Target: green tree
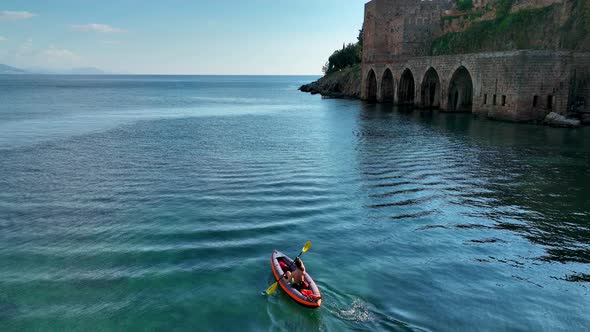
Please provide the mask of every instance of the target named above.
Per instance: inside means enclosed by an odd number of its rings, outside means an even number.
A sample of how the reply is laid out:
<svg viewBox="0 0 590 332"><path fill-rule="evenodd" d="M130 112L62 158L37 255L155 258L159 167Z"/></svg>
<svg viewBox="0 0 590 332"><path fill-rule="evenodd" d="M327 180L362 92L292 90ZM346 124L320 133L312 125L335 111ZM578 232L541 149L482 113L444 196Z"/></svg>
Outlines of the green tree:
<svg viewBox="0 0 590 332"><path fill-rule="evenodd" d="M347 45L343 45L343 49L335 51L330 57L329 56L326 72L328 74L344 69L355 64L360 63L360 58L358 52L357 45L351 43Z"/></svg>
<svg viewBox="0 0 590 332"><path fill-rule="evenodd" d="M359 34L357 37L357 42L356 46L357 48L357 52L358 58L362 60L363 41L363 38L364 28L363 28L359 30Z"/></svg>
<svg viewBox="0 0 590 332"><path fill-rule="evenodd" d="M363 29L360 29L357 38L357 43L343 44L342 49L334 51L329 58L327 63L322 67L323 74L330 74L344 69L351 66L361 63L362 57L363 33Z"/></svg>

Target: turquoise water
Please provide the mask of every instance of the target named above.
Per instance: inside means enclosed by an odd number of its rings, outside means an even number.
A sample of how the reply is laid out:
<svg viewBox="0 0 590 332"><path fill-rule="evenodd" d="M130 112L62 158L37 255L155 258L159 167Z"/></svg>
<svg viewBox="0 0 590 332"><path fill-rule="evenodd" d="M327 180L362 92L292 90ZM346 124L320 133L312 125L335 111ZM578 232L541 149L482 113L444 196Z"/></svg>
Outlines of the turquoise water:
<svg viewBox="0 0 590 332"><path fill-rule="evenodd" d="M317 331L370 330L411 331L585 331L590 324L590 128L567 130L489 121L469 115L402 109L350 100L323 99L296 91L314 77L148 76L0 76L0 325L2 331L125 331ZM260 294L273 282L268 261L273 248L295 256L308 239L314 244L302 258L323 293L323 306L316 311L300 307L279 290L269 297Z"/></svg>

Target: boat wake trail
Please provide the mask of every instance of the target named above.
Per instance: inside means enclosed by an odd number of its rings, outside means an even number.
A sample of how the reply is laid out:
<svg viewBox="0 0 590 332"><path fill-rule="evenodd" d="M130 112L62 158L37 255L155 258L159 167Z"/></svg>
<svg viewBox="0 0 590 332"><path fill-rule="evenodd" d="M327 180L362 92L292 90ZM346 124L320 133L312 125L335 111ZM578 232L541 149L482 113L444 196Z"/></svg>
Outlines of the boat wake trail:
<svg viewBox="0 0 590 332"><path fill-rule="evenodd" d="M368 322L374 320L374 316L368 308L368 304L360 299L354 299L351 305L347 307L340 309L336 309L335 313L338 317L344 320L358 322Z"/></svg>

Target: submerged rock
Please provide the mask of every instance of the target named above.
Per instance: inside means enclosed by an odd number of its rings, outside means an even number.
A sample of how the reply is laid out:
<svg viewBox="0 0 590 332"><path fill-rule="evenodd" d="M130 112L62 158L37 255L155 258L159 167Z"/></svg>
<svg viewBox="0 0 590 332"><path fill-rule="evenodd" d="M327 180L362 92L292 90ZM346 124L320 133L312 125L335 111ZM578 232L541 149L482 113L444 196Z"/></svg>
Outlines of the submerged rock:
<svg viewBox="0 0 590 332"><path fill-rule="evenodd" d="M554 112L550 112L546 117L544 121L544 123L554 127L560 127L575 128L580 126L581 125L581 121L576 119L569 119L562 115Z"/></svg>

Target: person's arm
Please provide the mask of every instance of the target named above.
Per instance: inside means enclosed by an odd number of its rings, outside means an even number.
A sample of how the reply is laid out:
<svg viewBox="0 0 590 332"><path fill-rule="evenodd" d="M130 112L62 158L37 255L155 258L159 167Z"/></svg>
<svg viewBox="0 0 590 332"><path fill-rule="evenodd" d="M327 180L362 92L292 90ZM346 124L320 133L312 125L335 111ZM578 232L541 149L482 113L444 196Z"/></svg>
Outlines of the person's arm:
<svg viewBox="0 0 590 332"><path fill-rule="evenodd" d="M294 274L295 283L299 284L304 281L305 277L303 272L300 270L298 268Z"/></svg>
<svg viewBox="0 0 590 332"><path fill-rule="evenodd" d="M291 278L292 273L290 271L286 271L284 275L285 280L289 281Z"/></svg>

